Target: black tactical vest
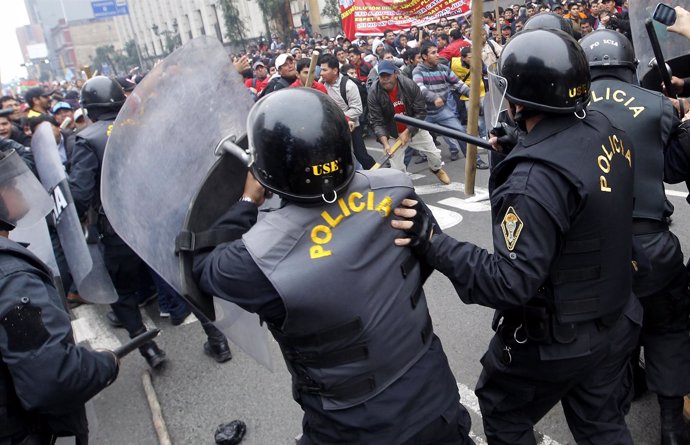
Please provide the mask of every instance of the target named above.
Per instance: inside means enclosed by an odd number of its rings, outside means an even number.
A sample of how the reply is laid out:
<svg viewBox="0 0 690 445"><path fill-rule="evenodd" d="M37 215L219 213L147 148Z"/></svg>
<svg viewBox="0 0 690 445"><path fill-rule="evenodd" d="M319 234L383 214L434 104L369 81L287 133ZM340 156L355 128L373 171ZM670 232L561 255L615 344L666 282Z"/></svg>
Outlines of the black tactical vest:
<svg viewBox="0 0 690 445"><path fill-rule="evenodd" d="M269 327L280 346L293 379L295 398L302 392L320 395L325 410L347 408L365 401L381 392L405 373L428 350L432 337L432 328L424 295L418 261L407 248L396 248L393 243L398 234L390 225L393 209L414 190L408 177L397 170L384 169L374 172L358 172L344 194L334 204L307 207L290 204L259 221L242 239L255 261L274 286L286 307L286 317L282 326Z"/></svg>
<svg viewBox="0 0 690 445"><path fill-rule="evenodd" d="M633 215L636 218L643 218L661 221L670 215L672 207L667 202L663 181L664 167L664 131L668 136L668 129L662 128L663 96L659 93L647 90L638 86L613 78L602 78L592 82L589 109L599 110L606 115L616 127L624 130L634 145L633 158L635 167L634 182L634 191L635 199Z"/></svg>
<svg viewBox="0 0 690 445"><path fill-rule="evenodd" d="M9 370L6 364L0 360L0 440L24 433L28 434L44 425L44 420L39 414L27 412L21 405L16 393ZM29 251L12 241L0 236L0 255L11 255L31 265L24 269L35 268L40 272L46 282L52 284L52 274L49 268Z"/></svg>
<svg viewBox="0 0 690 445"><path fill-rule="evenodd" d="M89 146L92 147L99 160L99 167L102 165L104 153L112 126L115 119L109 119L107 120L100 120L90 125L77 134L77 138L83 139L87 141Z"/></svg>
<svg viewBox="0 0 690 445"><path fill-rule="evenodd" d="M572 116L547 118L569 120L566 128L531 145L523 146L523 141L496 169L492 177L493 188L501 185L519 162L541 162L563 175L577 192L579 200L579 208L572 218L570 228L561 241L558 254L553 263L545 287L549 306L553 309L558 322L564 324L594 320L620 312L630 298L632 281L631 256L633 193L633 159L631 145L620 130L614 129L603 114L590 110L584 121Z"/></svg>

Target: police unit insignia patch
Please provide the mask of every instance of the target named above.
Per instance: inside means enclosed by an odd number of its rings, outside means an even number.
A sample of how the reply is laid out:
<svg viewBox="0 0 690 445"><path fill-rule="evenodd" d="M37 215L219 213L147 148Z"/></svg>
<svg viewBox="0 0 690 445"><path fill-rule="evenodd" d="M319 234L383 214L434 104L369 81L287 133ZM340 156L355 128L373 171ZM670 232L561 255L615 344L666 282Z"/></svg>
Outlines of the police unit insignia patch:
<svg viewBox="0 0 690 445"><path fill-rule="evenodd" d="M523 227L523 223L511 205L507 210L501 224L502 230L508 251L513 251Z"/></svg>

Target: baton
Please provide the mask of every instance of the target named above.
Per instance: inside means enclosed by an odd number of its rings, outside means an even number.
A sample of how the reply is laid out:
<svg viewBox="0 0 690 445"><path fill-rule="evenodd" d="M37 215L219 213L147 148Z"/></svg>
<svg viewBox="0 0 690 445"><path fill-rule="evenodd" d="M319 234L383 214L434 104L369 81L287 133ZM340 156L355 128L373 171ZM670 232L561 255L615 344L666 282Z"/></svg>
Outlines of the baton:
<svg viewBox="0 0 690 445"><path fill-rule="evenodd" d="M315 73L315 68L320 54L319 51L314 50L312 53L309 67L308 76L305 86L306 87L311 87L314 79Z"/></svg>
<svg viewBox="0 0 690 445"><path fill-rule="evenodd" d="M656 60L656 64L667 92L666 95L669 97L677 98L671 79L671 76L666 67L666 65L656 32L655 31L652 19L647 19L645 22L645 27L650 39L650 41L654 54Z"/></svg>
<svg viewBox="0 0 690 445"><path fill-rule="evenodd" d="M139 335L112 351L117 357L119 359L125 356L139 347L150 341L156 337L160 333L160 329L156 328L156 329L149 330Z"/></svg>
<svg viewBox="0 0 690 445"><path fill-rule="evenodd" d="M485 140L454 129L415 118L402 114L395 114L394 120L401 123L436 133L472 144L485 149L495 150L492 145Z"/></svg>
<svg viewBox="0 0 690 445"><path fill-rule="evenodd" d="M381 166L382 165L389 160L402 145L402 142L399 138L390 149L390 152L388 153L384 156L369 169L371 170L378 170Z"/></svg>

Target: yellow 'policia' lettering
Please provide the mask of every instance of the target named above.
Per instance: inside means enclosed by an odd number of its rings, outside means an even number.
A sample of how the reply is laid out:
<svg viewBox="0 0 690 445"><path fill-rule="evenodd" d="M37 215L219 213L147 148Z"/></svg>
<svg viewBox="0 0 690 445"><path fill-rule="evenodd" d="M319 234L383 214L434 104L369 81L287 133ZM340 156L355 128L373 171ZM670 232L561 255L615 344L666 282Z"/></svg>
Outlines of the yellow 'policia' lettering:
<svg viewBox="0 0 690 445"><path fill-rule="evenodd" d="M603 155L597 156L597 164L603 174L600 177L600 190L603 192L611 192L612 190L608 183L606 176L611 170L612 166L611 162L615 154L620 154L628 161L629 167L632 167L632 155L630 150L625 148L622 141L615 134L608 137L609 146L608 148L602 143L601 148Z"/></svg>
<svg viewBox="0 0 690 445"><path fill-rule="evenodd" d="M319 224L313 227L310 233L311 239L314 245L309 248L310 259L316 259L331 256L333 252L323 247L331 241L333 234L332 229L334 229L346 218L354 214L360 213L366 210L378 212L381 217L385 218L389 216L391 212L393 201L390 196L386 196L375 205L375 195L373 191L369 191L366 196L359 192L352 192L345 198L339 198L337 202L340 213L334 216L325 209L321 214L321 218L325 224Z"/></svg>
<svg viewBox="0 0 690 445"><path fill-rule="evenodd" d="M636 100L633 95L629 99L625 90L616 90L612 92L610 87L607 87L603 96L598 96L595 90L591 90L592 103L595 103L604 100L608 102L612 101L623 105L627 110L631 112L634 119L646 110L644 106L630 106Z"/></svg>

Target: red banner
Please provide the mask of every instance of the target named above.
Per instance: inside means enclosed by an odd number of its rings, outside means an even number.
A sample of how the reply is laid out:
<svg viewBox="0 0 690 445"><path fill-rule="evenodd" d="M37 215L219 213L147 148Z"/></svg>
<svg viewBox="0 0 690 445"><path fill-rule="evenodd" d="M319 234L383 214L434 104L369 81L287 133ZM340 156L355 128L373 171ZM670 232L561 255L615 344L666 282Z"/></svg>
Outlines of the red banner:
<svg viewBox="0 0 690 445"><path fill-rule="evenodd" d="M343 29L347 37L352 40L358 35L381 35L385 29L397 31L438 21L442 17L453 18L470 12L470 0L339 0Z"/></svg>

